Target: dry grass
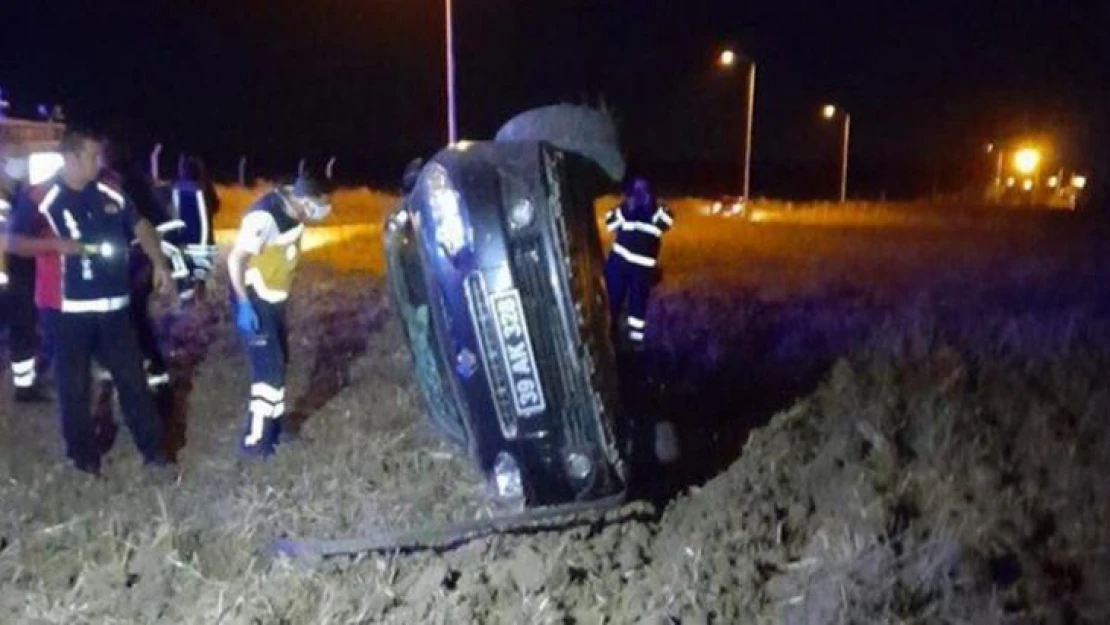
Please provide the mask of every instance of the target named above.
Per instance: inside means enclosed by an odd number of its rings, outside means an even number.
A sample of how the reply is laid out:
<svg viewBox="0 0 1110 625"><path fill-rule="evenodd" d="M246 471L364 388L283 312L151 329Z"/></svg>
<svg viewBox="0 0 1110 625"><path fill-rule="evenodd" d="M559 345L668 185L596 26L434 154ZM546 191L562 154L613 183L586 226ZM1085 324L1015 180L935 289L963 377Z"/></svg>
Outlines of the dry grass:
<svg viewBox="0 0 1110 625"><path fill-rule="evenodd" d="M650 311L644 406L676 423L687 461L668 474L680 483L718 476L674 500L659 519L477 541L449 553L385 554L333 560L312 568L274 555L269 542L279 535L345 537L384 525L467 518L486 513L478 478L427 431L402 338L382 289L378 235L358 219L379 223L390 197L353 190L337 197L336 222L351 238L310 247L309 258L334 262L343 273L308 263L296 287L290 388L295 410L307 416L300 439L266 464L243 462L233 455L247 383L245 362L229 327L221 293L177 321L169 342L178 388L188 396L189 428L179 476L144 471L124 435L108 459L104 480L86 479L60 462L59 437L50 408L16 411L5 395L0 404L0 610L10 623L667 623L672 616L688 623L1103 623L1110 620L1110 497L1103 474L1110 461L1105 415L1110 408L1105 237L1059 217L958 218L899 207L871 209L875 220L861 225L859 214L814 219L817 209L750 224L697 216L695 203L674 202L680 222L664 246L665 277ZM226 228L255 192L225 190L221 226Z"/></svg>

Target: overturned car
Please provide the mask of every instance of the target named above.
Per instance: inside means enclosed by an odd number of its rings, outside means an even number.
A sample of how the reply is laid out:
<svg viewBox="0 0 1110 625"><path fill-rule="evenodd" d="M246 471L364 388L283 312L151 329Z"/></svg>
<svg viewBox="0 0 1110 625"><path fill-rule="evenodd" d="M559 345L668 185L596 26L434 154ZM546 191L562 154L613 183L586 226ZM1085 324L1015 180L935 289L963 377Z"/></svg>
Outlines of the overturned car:
<svg viewBox="0 0 1110 625"><path fill-rule="evenodd" d="M523 113L504 126L493 141L459 142L440 151L426 163L415 161L405 173L405 195L384 226L389 286L413 356L418 383L436 429L470 455L484 474L495 497L514 506L541 507L620 499L626 491L628 438L622 415L602 267L604 256L593 202L623 176L624 166L609 115L586 107L552 106Z"/></svg>

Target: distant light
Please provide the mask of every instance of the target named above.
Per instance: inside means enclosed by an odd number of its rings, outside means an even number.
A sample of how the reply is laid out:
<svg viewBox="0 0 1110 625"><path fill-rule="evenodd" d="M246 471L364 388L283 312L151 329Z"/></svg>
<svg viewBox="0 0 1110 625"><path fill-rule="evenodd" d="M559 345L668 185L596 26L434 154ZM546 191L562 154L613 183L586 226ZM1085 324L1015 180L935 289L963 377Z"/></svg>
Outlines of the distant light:
<svg viewBox="0 0 1110 625"><path fill-rule="evenodd" d="M1015 186L1016 182L1015 178L1013 177L1008 177L1005 182L1006 186L1011 188Z"/></svg>
<svg viewBox="0 0 1110 625"><path fill-rule="evenodd" d="M1018 172L1022 174L1030 174L1036 171L1040 164L1042 159L1040 151L1034 148L1024 148L1015 152L1014 161L1014 165Z"/></svg>
<svg viewBox="0 0 1110 625"><path fill-rule="evenodd" d="M822 109L822 116L826 119L830 119L834 118L837 112L837 106L830 104L826 104Z"/></svg>
<svg viewBox="0 0 1110 625"><path fill-rule="evenodd" d="M1076 175L1072 177L1071 184L1074 188L1080 190L1084 189L1087 184L1087 177L1080 175Z"/></svg>
<svg viewBox="0 0 1110 625"><path fill-rule="evenodd" d="M718 61L719 65L723 67L730 67L734 65L736 61L736 54L731 50L725 50L720 53Z"/></svg>
<svg viewBox="0 0 1110 625"><path fill-rule="evenodd" d="M33 185L37 185L47 181L52 177L61 169L64 164L64 158L60 153L52 152L40 152L38 153L32 153L29 157L28 165L29 175L29 183Z"/></svg>
<svg viewBox="0 0 1110 625"><path fill-rule="evenodd" d="M1034 184L1032 179L1025 179L1022 184L1022 189L1027 192L1032 191Z"/></svg>
<svg viewBox="0 0 1110 625"><path fill-rule="evenodd" d="M1059 178L1056 176L1050 176L1047 181L1047 187L1054 189L1059 186Z"/></svg>
<svg viewBox="0 0 1110 625"><path fill-rule="evenodd" d="M985 149L986 153L993 153L995 149L995 145L992 143L988 143L985 145Z"/></svg>

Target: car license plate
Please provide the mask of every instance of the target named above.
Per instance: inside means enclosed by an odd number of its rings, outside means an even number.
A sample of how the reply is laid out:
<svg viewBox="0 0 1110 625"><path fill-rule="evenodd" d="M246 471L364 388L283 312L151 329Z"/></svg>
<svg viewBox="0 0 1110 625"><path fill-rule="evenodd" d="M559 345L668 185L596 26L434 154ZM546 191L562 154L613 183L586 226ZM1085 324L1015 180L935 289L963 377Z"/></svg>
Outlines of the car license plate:
<svg viewBox="0 0 1110 625"><path fill-rule="evenodd" d="M514 289L491 294L491 303L497 325L501 349L506 364L515 410L519 416L529 416L542 412L545 408L545 400L524 314L519 291Z"/></svg>

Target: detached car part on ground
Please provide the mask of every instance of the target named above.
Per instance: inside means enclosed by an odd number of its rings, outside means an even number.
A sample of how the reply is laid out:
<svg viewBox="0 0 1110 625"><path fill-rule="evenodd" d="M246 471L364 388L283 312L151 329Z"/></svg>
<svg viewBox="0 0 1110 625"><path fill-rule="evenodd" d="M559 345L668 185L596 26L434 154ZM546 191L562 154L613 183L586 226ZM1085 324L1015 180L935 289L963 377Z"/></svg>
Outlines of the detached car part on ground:
<svg viewBox="0 0 1110 625"><path fill-rule="evenodd" d="M545 116L572 117L584 129L609 119L588 109L553 106L532 119L533 136L458 144L444 149L410 175L411 190L385 226L386 250L390 286L415 360L417 378L434 424L446 437L467 451L488 478L494 496L511 505L553 506L619 497L625 490L626 475L617 378L602 271L603 257L593 203L612 183L603 164L587 155L590 149L564 141ZM536 137L546 130L554 141Z"/></svg>

